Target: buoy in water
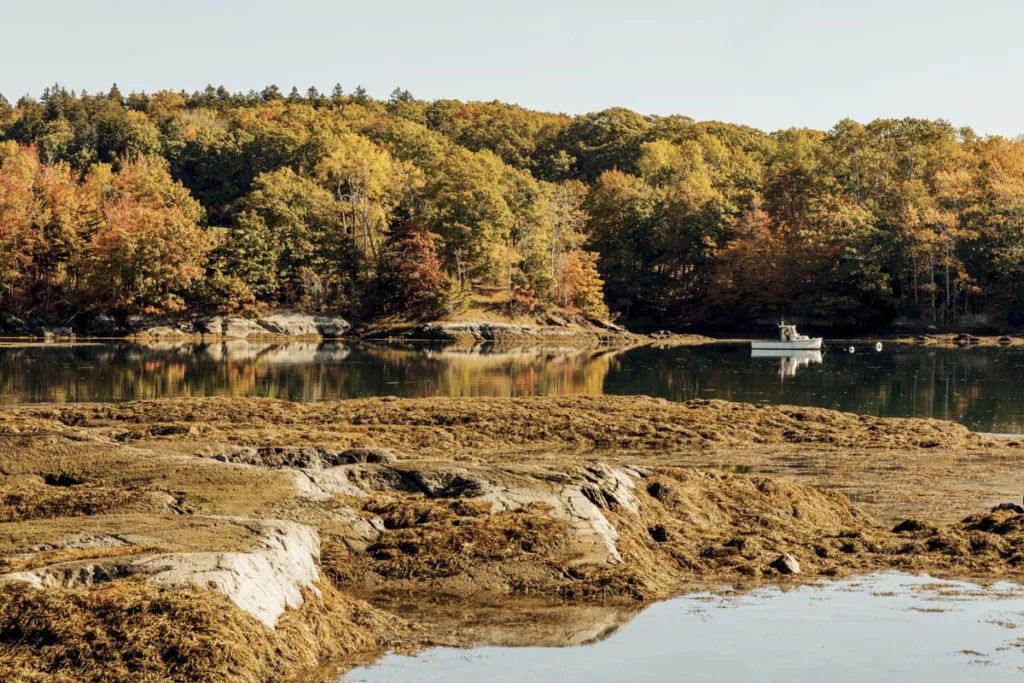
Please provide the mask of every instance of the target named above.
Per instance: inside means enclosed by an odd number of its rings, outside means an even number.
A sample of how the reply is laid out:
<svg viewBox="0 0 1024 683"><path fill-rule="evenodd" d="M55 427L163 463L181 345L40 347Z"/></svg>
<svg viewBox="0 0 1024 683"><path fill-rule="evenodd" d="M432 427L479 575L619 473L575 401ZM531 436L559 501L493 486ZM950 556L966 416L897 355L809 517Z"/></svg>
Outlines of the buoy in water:
<svg viewBox="0 0 1024 683"><path fill-rule="evenodd" d="M852 354L855 353L855 349L852 345L848 348L848 352Z"/></svg>
<svg viewBox="0 0 1024 683"><path fill-rule="evenodd" d="M877 352L881 352L883 347L881 342L877 342L874 347L876 351Z"/></svg>

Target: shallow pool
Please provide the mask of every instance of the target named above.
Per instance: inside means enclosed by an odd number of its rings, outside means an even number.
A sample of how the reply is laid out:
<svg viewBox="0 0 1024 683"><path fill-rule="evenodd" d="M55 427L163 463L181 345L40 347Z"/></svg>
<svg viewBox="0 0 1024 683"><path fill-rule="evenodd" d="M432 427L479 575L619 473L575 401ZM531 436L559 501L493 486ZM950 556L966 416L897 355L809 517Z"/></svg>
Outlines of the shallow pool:
<svg viewBox="0 0 1024 683"><path fill-rule="evenodd" d="M731 681L816 681L866 683L877 681L987 682L1024 680L1024 641L1024 587L1006 582L983 588L972 584L890 573L787 590L768 588L742 594L716 593L693 594L653 605L605 640L575 647L482 647L470 650L438 648L414 657L387 655L376 666L355 670L340 679L346 683L396 682L441 683L552 681L563 683L642 681L726 682Z"/></svg>

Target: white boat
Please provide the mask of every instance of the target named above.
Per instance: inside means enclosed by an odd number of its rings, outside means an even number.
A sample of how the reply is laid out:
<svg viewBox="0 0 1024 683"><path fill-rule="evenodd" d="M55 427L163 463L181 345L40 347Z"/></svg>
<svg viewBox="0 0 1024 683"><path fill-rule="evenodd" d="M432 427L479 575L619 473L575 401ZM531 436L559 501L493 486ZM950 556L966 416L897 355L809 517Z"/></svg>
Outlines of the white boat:
<svg viewBox="0 0 1024 683"><path fill-rule="evenodd" d="M779 341L751 341L751 350L798 351L796 350L809 351L820 350L823 342L822 338L811 338L805 335L798 334L795 325L789 325L783 321L779 323L780 335Z"/></svg>

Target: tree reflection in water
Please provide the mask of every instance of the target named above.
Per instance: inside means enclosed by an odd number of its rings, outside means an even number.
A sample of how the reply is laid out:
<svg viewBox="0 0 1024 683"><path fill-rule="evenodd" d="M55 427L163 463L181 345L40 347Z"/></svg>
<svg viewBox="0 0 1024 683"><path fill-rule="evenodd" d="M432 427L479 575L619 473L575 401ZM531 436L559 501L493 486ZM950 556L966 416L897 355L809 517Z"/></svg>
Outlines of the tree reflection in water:
<svg viewBox="0 0 1024 683"><path fill-rule="evenodd" d="M325 343L260 344L234 341L220 344L27 344L0 346L0 403L52 403L83 401L114 401L162 397L257 396L306 401L389 395L404 397L445 396L504 396L602 394L643 394L677 401L701 398L810 405L875 415L931 417L958 421L981 431L1016 433L1024 432L1024 393L1018 391L1017 378L1024 375L1024 348L943 349L891 344L881 353L829 353L807 360L752 357L748 346L718 345L664 349L645 347L622 351L449 349L434 346Z"/></svg>
<svg viewBox="0 0 1024 683"><path fill-rule="evenodd" d="M557 350L457 351L425 346L346 345L339 343L310 343L260 344L237 340L215 344L133 344L13 345L0 348L0 403L53 403L95 401L115 401L165 397L256 396L305 401L387 395L407 397L442 396L498 396L599 394L615 354L602 351Z"/></svg>

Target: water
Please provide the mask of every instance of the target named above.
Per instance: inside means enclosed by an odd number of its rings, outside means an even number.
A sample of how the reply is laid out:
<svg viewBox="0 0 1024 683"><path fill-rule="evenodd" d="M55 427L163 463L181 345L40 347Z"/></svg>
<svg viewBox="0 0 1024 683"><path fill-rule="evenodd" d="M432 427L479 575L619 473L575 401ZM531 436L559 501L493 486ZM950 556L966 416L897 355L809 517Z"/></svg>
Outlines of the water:
<svg viewBox="0 0 1024 683"><path fill-rule="evenodd" d="M436 396L500 396L598 394L644 394L678 401L699 398L808 405L883 416L930 417L957 421L979 431L1024 434L1024 394L1017 385L1024 374L1024 347L945 349L889 344L879 353L868 344L858 344L857 353L849 354L844 349L790 358L752 358L749 346L721 344L671 349L640 348L619 352L568 351L466 352L427 346L389 346L293 343L274 345L240 341L209 345L192 344L139 346L130 343L22 345L0 346L0 404L127 400L179 396L263 396L305 401L386 395L409 397Z"/></svg>
<svg viewBox="0 0 1024 683"><path fill-rule="evenodd" d="M357 669L340 679L345 683L442 683L550 681L573 683L684 681L689 683L730 681L862 683L866 681L995 682L1021 680L1024 654L1019 638L1024 620L1024 589L1014 584L997 584L984 590L970 584L896 574L879 574L853 581L834 582L783 592L777 589L762 589L734 598L699 593L653 605L605 640L578 647L483 647L471 650L438 648L416 657L389 655L372 667Z"/></svg>

